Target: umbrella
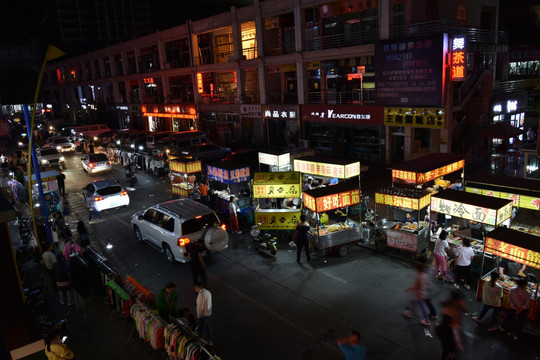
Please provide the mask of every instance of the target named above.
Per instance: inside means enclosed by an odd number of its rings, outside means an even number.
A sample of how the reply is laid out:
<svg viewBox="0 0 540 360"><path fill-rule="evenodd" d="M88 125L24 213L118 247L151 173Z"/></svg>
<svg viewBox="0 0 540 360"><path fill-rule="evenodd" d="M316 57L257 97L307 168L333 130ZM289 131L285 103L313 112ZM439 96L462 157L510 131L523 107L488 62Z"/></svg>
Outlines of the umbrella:
<svg viewBox="0 0 540 360"><path fill-rule="evenodd" d="M520 135L525 134L525 130L520 129L511 125L508 121L502 121L494 124L486 128L481 129L476 132L475 136L479 137L488 138L507 139L519 136Z"/></svg>

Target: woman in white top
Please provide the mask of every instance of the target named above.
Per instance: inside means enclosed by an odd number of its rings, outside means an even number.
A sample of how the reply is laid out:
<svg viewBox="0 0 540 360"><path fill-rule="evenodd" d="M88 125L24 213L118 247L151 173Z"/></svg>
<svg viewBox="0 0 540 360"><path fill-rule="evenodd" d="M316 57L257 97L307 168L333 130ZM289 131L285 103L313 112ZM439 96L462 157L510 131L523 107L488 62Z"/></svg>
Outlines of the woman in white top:
<svg viewBox="0 0 540 360"><path fill-rule="evenodd" d="M480 324L482 319L487 313L492 308L492 312L490 326L487 331L494 331L498 329L497 319L498 313L501 307L501 301L503 294L503 288L496 283L499 278L499 273L494 271L491 275L490 281L484 283L482 295L483 306L481 312L478 317L473 317L474 321Z"/></svg>
<svg viewBox="0 0 540 360"><path fill-rule="evenodd" d="M447 281L446 254L446 252L449 247L447 240L446 242L447 232L444 230L442 230L435 244L434 250L435 268L436 273L439 280L444 279L444 281Z"/></svg>
<svg viewBox="0 0 540 360"><path fill-rule="evenodd" d="M455 261L455 281L454 286L459 290L460 283L463 282L466 289L470 289L470 282L469 275L470 265L474 257L474 253L470 246L471 244L469 238L463 238L463 245L457 249Z"/></svg>

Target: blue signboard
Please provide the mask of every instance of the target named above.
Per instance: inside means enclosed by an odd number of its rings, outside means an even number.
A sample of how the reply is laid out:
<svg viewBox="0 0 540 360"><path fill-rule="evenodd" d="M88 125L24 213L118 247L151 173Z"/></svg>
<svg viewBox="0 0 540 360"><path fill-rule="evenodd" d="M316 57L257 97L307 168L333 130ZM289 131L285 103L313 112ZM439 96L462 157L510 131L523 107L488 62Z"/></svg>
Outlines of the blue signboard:
<svg viewBox="0 0 540 360"><path fill-rule="evenodd" d="M211 165L207 165L207 173L208 179L220 182L225 184L229 184L238 183L250 180L250 170L249 166L242 167L234 169L226 169Z"/></svg>

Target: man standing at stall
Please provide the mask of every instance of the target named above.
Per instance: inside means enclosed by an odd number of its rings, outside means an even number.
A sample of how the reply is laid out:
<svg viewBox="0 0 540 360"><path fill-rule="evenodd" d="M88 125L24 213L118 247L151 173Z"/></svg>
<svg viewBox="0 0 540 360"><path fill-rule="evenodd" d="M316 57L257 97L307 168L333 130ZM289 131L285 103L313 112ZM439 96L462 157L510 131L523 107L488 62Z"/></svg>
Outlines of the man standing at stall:
<svg viewBox="0 0 540 360"><path fill-rule="evenodd" d="M230 197L229 207L231 227L231 231L234 233L239 234L243 233L240 231L237 214L238 210L238 208L236 204L236 199L235 195Z"/></svg>
<svg viewBox="0 0 540 360"><path fill-rule="evenodd" d="M212 335L212 331L210 322L210 318L212 314L212 295L210 291L204 288L202 284L196 281L195 286L195 290L198 294L196 301L196 310L197 318L199 323L198 328L198 334L200 338L207 341L211 344Z"/></svg>
<svg viewBox="0 0 540 360"><path fill-rule="evenodd" d="M309 229L309 225L306 221L306 217L303 213L300 217L300 223L297 224L296 230L293 236L293 241L297 247L297 263L301 263L300 262L302 247L305 247L305 250L308 263L311 261L310 254L308 234Z"/></svg>
<svg viewBox="0 0 540 360"><path fill-rule="evenodd" d="M57 182L59 191L63 198L66 194L65 193L65 178L66 178L65 174L62 173L62 170L59 169L58 171L58 175L56 177Z"/></svg>

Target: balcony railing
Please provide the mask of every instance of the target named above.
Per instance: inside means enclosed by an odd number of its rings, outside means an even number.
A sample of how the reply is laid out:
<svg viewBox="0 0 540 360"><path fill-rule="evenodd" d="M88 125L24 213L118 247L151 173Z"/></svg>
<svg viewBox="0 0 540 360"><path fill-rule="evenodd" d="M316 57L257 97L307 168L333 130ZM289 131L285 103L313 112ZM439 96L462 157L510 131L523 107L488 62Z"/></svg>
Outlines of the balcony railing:
<svg viewBox="0 0 540 360"><path fill-rule="evenodd" d="M323 36L306 40L306 44L305 49L308 51L313 51L327 49L331 49L375 43L378 39L378 33L377 29L370 29L357 32L352 32Z"/></svg>
<svg viewBox="0 0 540 360"><path fill-rule="evenodd" d="M375 89L365 89L361 92L359 91L337 92L305 92L305 104L357 104L361 105L366 104L373 104L375 101ZM298 104L298 97L296 93L268 92L267 95L267 103L282 104Z"/></svg>
<svg viewBox="0 0 540 360"><path fill-rule="evenodd" d="M237 102L236 98L236 94L231 93L229 94L225 94L221 93L223 94L199 94L199 102L202 104L236 104Z"/></svg>

